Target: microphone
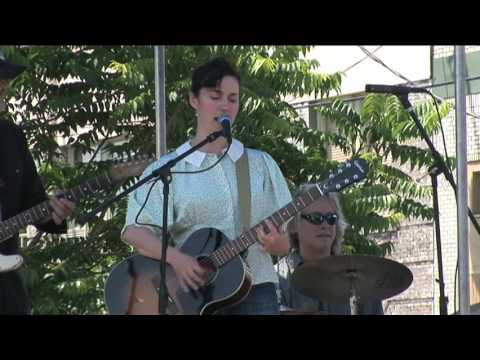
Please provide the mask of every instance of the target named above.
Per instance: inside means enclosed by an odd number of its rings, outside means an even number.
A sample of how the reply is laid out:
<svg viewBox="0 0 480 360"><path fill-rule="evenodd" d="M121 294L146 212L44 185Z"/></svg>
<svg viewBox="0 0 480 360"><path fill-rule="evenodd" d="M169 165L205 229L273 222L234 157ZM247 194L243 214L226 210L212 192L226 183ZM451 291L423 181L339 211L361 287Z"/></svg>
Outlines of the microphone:
<svg viewBox="0 0 480 360"><path fill-rule="evenodd" d="M232 121L229 115L225 113L218 118L217 119L218 122L222 125L223 129L223 135L227 140L228 144L231 144L232 140L231 131L231 123Z"/></svg>
<svg viewBox="0 0 480 360"><path fill-rule="evenodd" d="M371 84L366 84L365 89L366 92L375 93L389 93L397 95L400 95L412 93L428 93L427 89L420 87L398 86L385 85Z"/></svg>

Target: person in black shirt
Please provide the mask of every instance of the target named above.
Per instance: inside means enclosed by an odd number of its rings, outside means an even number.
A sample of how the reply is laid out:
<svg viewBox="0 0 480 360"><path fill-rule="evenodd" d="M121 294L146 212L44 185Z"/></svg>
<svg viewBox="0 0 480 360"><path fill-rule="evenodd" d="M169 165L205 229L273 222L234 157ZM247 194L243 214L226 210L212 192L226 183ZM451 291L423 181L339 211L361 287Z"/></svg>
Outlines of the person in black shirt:
<svg viewBox="0 0 480 360"><path fill-rule="evenodd" d="M4 99L11 81L25 70L25 67L9 62L0 50L0 221L5 220L33 207L42 202L48 200L52 211L52 220L37 225L37 229L50 233L66 233L66 218L75 210L75 204L69 200L56 196L48 198L35 166L33 159L28 147L25 136L20 128L11 121L2 118L2 114L7 109ZM25 285L19 268L12 271L0 273L0 314L29 314L31 310ZM6 259L8 255L18 254L20 250L19 236L16 234L0 243L0 269L2 268L1 261Z"/></svg>

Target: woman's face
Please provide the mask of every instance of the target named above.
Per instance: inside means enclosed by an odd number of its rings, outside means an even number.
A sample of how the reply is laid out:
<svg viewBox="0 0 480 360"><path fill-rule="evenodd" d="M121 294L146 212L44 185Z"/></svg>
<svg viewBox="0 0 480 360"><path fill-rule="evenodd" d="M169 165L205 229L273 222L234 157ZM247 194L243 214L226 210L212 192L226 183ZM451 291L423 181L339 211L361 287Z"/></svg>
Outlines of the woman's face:
<svg viewBox="0 0 480 360"><path fill-rule="evenodd" d="M329 256L331 253L331 249L336 236L338 216L334 223L328 223L335 221L329 218L335 217L330 214L336 214L336 208L335 203L331 200L326 198L322 198L309 206L302 211L302 215L299 220L298 232L300 249L301 253L304 257L308 257Z"/></svg>
<svg viewBox="0 0 480 360"><path fill-rule="evenodd" d="M198 95L190 94L190 104L196 111L198 115L198 119L197 130L202 130L209 133L215 131L221 130L221 125L215 120L223 114L228 114L232 121L233 122L239 111L239 104L240 88L239 83L235 77L229 76L224 76L216 88L201 88Z"/></svg>

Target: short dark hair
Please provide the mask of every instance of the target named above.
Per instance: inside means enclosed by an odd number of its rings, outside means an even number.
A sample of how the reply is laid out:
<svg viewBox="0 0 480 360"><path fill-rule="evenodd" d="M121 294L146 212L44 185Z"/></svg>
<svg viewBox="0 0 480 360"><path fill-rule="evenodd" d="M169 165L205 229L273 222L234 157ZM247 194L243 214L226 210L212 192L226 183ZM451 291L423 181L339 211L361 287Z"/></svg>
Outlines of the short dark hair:
<svg viewBox="0 0 480 360"><path fill-rule="evenodd" d="M218 57L200 66L195 69L192 75L192 79L191 92L196 96L198 96L200 89L204 87L209 88L215 88L221 81L225 76L231 76L236 78L240 85L241 81L240 76L230 63L224 58Z"/></svg>

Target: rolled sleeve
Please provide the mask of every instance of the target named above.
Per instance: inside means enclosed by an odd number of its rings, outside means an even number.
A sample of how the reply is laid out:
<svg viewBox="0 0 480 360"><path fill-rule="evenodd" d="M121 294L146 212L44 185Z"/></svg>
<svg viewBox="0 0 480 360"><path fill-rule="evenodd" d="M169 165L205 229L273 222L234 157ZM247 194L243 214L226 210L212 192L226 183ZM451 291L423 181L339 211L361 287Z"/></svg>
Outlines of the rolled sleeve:
<svg viewBox="0 0 480 360"><path fill-rule="evenodd" d="M154 182L148 182L144 184L129 195L127 211L125 224L122 230L122 235L128 226L133 225L147 228L157 235L161 235L161 228L157 227L162 225L163 221L163 184L161 180ZM173 193L171 185L168 206L167 227L168 231L173 225ZM152 173L153 170L163 165L168 159L162 158L147 168L142 175L141 180ZM153 185L153 190L149 190Z"/></svg>

